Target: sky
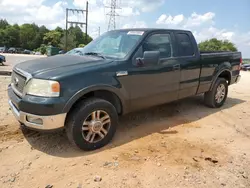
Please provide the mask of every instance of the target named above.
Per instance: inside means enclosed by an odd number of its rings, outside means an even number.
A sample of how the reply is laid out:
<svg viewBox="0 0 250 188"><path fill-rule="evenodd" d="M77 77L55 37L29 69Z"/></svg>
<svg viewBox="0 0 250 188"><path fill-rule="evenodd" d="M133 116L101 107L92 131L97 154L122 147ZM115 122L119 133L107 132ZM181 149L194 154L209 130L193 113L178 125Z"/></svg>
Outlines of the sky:
<svg viewBox="0 0 250 188"><path fill-rule="evenodd" d="M244 58L250 58L250 0L209 0L205 1L197 0L116 0L119 7L117 11L118 17L116 17L116 28L141 28L145 27L162 28L184 29L192 31L198 42L200 42L215 37L219 39L226 39L235 43L239 51L241 51ZM5 18L11 23L16 23L21 24L34 22L39 25L44 25L50 29L54 29L58 26L65 28L65 20L66 8L74 8L85 9L86 4L86 0L11 0L0 0L0 18ZM88 34L94 38L98 37L98 28L100 27L101 34L107 31L109 18L106 14L110 11L108 7L111 0L89 0ZM75 21L85 21L84 15L77 16L71 13L68 20ZM84 26L82 31L85 31Z"/></svg>

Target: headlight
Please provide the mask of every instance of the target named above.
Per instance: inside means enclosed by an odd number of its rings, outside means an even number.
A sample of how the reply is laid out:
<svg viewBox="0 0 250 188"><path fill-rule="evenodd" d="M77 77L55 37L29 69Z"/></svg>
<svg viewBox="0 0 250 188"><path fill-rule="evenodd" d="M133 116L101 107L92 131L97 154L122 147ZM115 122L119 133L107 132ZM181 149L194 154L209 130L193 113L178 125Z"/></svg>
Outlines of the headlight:
<svg viewBox="0 0 250 188"><path fill-rule="evenodd" d="M25 92L28 94L36 96L49 97L58 97L60 94L60 84L56 81L47 80L35 79L31 79L25 87Z"/></svg>

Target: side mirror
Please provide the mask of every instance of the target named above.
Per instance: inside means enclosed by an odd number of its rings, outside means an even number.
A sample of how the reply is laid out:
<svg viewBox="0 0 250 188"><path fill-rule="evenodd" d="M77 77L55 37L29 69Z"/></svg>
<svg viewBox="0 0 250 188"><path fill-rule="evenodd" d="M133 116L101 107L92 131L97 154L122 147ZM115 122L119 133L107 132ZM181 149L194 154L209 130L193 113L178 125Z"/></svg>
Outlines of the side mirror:
<svg viewBox="0 0 250 188"><path fill-rule="evenodd" d="M159 62L160 56L160 52L158 51L145 51L143 57L144 58L138 58L136 59L137 65L138 66L148 66L157 65Z"/></svg>

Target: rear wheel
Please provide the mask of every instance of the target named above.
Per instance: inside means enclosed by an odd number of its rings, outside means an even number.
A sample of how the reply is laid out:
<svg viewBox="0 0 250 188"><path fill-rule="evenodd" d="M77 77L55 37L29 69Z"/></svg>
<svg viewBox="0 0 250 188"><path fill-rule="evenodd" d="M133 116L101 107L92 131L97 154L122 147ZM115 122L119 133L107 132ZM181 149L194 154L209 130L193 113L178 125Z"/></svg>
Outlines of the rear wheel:
<svg viewBox="0 0 250 188"><path fill-rule="evenodd" d="M222 106L225 102L227 97L228 91L228 84L226 80L227 79L222 78L218 78L215 83L211 91L206 92L204 96L204 100L206 105L213 108L218 108Z"/></svg>
<svg viewBox="0 0 250 188"><path fill-rule="evenodd" d="M105 100L96 98L92 98L81 102L75 108L70 114L66 122L66 131L70 142L74 145L83 150L94 150L102 147L109 143L112 139L115 133L118 122L118 116L115 107L109 102Z"/></svg>

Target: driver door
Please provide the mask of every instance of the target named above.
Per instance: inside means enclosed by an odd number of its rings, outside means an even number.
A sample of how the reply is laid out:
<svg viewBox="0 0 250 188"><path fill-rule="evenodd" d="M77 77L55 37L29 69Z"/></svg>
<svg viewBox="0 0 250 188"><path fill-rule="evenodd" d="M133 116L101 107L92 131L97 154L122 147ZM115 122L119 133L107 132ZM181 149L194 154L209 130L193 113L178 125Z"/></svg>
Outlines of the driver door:
<svg viewBox="0 0 250 188"><path fill-rule="evenodd" d="M157 33L153 33L149 35L138 50L133 58L131 66L128 71L128 76L126 76L122 82L130 95L130 103L131 111L137 110L157 105L176 100L178 99L178 95L180 78L180 66L178 60L173 57L174 53L172 42L172 34L168 32L161 32ZM156 61L152 64L139 67L136 64L136 58L142 58L145 51L160 51L160 58L158 62Z"/></svg>

